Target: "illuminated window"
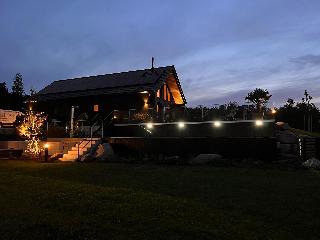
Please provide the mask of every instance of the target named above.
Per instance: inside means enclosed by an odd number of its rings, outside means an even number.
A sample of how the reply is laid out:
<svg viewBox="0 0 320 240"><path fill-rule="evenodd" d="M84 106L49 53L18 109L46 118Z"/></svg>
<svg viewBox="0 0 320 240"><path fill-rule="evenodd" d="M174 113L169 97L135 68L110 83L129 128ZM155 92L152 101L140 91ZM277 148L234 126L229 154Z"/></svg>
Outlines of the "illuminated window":
<svg viewBox="0 0 320 240"><path fill-rule="evenodd" d="M157 92L157 95L156 95L159 99L160 97L160 88Z"/></svg>
<svg viewBox="0 0 320 240"><path fill-rule="evenodd" d="M97 105L94 105L94 112L98 112L99 110L99 105L95 104Z"/></svg>
<svg viewBox="0 0 320 240"><path fill-rule="evenodd" d="M163 90L164 96L163 94L163 99L166 100L167 96L167 89L166 85L163 86Z"/></svg>

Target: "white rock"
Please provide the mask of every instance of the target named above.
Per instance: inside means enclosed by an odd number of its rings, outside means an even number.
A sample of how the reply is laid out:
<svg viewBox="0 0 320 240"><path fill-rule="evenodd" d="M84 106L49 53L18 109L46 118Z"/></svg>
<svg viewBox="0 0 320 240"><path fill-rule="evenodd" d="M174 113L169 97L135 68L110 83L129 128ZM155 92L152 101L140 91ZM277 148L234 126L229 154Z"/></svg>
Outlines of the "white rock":
<svg viewBox="0 0 320 240"><path fill-rule="evenodd" d="M309 159L302 164L303 166L311 168L320 169L320 162L319 160L315 158L310 158L312 159Z"/></svg>
<svg viewBox="0 0 320 240"><path fill-rule="evenodd" d="M278 140L281 144L284 143L290 144L293 143L297 143L298 141L298 140L297 136L293 133L289 131L280 131L278 136Z"/></svg>
<svg viewBox="0 0 320 240"><path fill-rule="evenodd" d="M288 123L282 122L276 122L277 127L282 130L288 130L290 127Z"/></svg>
<svg viewBox="0 0 320 240"><path fill-rule="evenodd" d="M218 154L201 154L197 156L190 161L191 164L200 164L198 165L211 163L213 162L222 160L222 156Z"/></svg>

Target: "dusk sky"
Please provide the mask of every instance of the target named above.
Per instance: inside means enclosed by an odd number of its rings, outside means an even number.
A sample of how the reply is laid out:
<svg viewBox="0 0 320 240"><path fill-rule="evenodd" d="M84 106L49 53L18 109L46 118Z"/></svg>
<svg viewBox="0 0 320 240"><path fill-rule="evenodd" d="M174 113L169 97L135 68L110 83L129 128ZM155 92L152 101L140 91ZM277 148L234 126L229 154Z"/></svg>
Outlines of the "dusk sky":
<svg viewBox="0 0 320 240"><path fill-rule="evenodd" d="M151 66L151 57L155 56L155 66L175 65L189 106L201 104L211 106L232 101L237 101L242 104L247 93L257 87L268 89L273 96L270 102L270 106L282 104L288 98L301 99L304 89L308 89L316 103L320 104L320 0L314 0L249 0L240 0L216 1L212 0L176 1L171 0L165 1L110 1L87 0L79 1L48 1L40 0L28 1L0 0L0 82L6 81L10 89L15 73L20 72L23 76L26 90L33 88L39 90L54 80L148 68Z"/></svg>

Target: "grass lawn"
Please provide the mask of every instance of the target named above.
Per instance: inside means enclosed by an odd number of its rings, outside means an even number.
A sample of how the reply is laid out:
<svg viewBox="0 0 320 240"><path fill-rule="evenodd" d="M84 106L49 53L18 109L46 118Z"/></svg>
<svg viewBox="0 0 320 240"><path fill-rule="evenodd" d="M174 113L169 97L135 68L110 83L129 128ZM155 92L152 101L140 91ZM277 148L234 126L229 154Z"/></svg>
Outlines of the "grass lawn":
<svg viewBox="0 0 320 240"><path fill-rule="evenodd" d="M94 163L80 164L39 163L18 161L1 161L0 162L0 239L291 239L320 239L320 172L304 170L284 170L270 169L202 166L180 166Z"/></svg>

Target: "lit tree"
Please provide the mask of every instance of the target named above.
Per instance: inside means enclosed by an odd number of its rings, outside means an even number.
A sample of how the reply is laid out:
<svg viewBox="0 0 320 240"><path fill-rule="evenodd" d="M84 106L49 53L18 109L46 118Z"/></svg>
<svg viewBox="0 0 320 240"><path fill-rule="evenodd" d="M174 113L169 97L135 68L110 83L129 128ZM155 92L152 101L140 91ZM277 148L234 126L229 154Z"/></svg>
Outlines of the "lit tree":
<svg viewBox="0 0 320 240"><path fill-rule="evenodd" d="M43 149L41 145L40 144L40 137L42 136L43 132L43 128L46 117L43 113L36 113L31 111L27 111L18 124L18 125L17 129L21 137L26 137L27 147L26 152L28 152L36 156L40 154L40 153Z"/></svg>

